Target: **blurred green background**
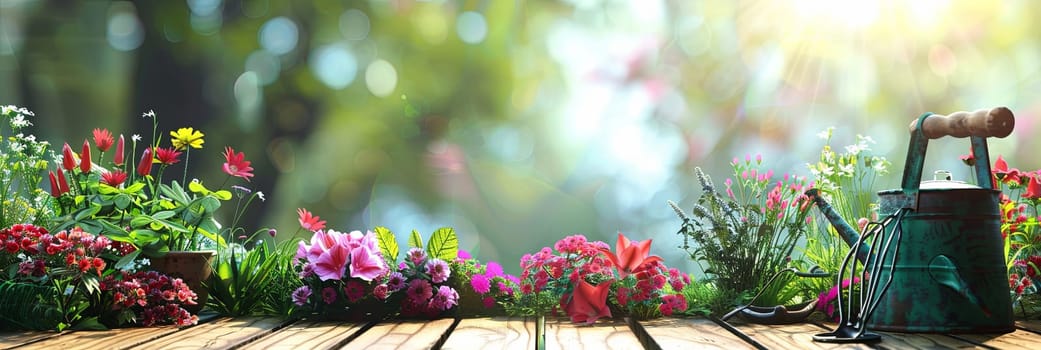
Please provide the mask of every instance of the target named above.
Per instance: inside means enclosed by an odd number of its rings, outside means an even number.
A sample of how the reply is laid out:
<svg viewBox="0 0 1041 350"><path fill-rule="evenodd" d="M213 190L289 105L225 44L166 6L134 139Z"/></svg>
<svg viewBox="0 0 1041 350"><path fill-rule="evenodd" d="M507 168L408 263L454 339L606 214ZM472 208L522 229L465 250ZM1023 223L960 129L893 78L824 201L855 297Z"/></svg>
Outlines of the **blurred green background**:
<svg viewBox="0 0 1041 350"><path fill-rule="evenodd" d="M342 232L382 225L402 234L416 228L425 235L442 226L454 226L464 247L517 273L519 257L575 232L612 243L620 230L634 239L656 239L652 251L670 263L697 272L679 248L678 220L664 202L671 199L688 208L702 193L690 169L701 165L722 184L733 157L760 153L776 173L807 174L805 162L814 161L823 141L814 135L829 126L836 126L833 147L852 143L857 133L875 138L874 153L889 156L895 168L878 190L898 185L906 148L908 123L924 111L944 113L1006 105L1017 114L1017 128L1010 138L991 141L992 157L1001 154L1026 172L1041 167L1035 115L1041 112L1041 7L1030 1L844 1L804 0L720 1L653 0L303 1L275 0L99 1L0 0L0 103L20 105L35 111L36 135L57 144L79 145L95 126L126 134L150 134L150 121L139 116L153 109L160 119L161 134L188 125L206 133L204 149L192 152L190 176L220 182L223 146L243 150L257 171L251 186L266 193L268 200L254 207L248 227L273 226L286 238L297 230L295 208L307 207ZM935 140L927 167L951 169L961 179L969 173L956 157L967 152L968 140Z"/></svg>

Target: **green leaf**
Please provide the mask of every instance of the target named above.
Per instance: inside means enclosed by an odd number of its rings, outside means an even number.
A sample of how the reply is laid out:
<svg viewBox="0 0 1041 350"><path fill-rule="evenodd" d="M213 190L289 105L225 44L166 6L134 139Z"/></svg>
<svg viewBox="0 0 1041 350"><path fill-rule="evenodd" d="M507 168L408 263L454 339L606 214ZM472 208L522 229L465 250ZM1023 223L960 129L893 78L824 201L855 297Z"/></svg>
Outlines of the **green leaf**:
<svg viewBox="0 0 1041 350"><path fill-rule="evenodd" d="M453 228L448 227L437 229L433 234L432 234L428 242L427 253L428 251L429 256L438 258L445 261L452 261L457 257L458 251L458 240Z"/></svg>
<svg viewBox="0 0 1041 350"><path fill-rule="evenodd" d="M219 200L218 200L213 197L208 196L203 198L202 198L200 203L204 209L206 213L212 213L216 212L216 210L220 208L221 204Z"/></svg>
<svg viewBox="0 0 1041 350"><path fill-rule="evenodd" d="M380 226L374 229L381 252L384 258L388 263L392 264L397 262L397 257L399 252L399 248L394 234L387 228Z"/></svg>
<svg viewBox="0 0 1041 350"><path fill-rule="evenodd" d="M90 217L98 213L102 209L100 205L91 204L89 207L77 212L74 218L75 221L80 221Z"/></svg>
<svg viewBox="0 0 1041 350"><path fill-rule="evenodd" d="M134 261L140 254L142 250L134 250L134 251L124 256L117 261L114 268L121 270L126 270Z"/></svg>
<svg viewBox="0 0 1041 350"><path fill-rule="evenodd" d="M213 193L214 196L221 200L229 200L232 198L232 194L230 191L224 190L220 190Z"/></svg>
<svg viewBox="0 0 1041 350"><path fill-rule="evenodd" d="M165 211L161 211L157 212L151 216L153 219L160 220L168 219L172 217L176 214L174 211L166 210Z"/></svg>
<svg viewBox="0 0 1041 350"><path fill-rule="evenodd" d="M135 182L135 183L125 188L124 191L126 193L136 193L140 191L145 187L145 183L141 182Z"/></svg>
<svg viewBox="0 0 1041 350"><path fill-rule="evenodd" d="M122 194L117 195L114 200L114 204L118 210L124 210L130 206L132 199L128 195L120 193Z"/></svg>
<svg viewBox="0 0 1041 350"><path fill-rule="evenodd" d="M413 230L410 235L408 243L410 247L422 249L423 245L422 241L422 237L420 235L417 230Z"/></svg>
<svg viewBox="0 0 1041 350"><path fill-rule="evenodd" d="M207 195L212 192L203 185L202 185L201 181L193 181L188 183L188 187L190 191L194 193L198 193L203 195Z"/></svg>

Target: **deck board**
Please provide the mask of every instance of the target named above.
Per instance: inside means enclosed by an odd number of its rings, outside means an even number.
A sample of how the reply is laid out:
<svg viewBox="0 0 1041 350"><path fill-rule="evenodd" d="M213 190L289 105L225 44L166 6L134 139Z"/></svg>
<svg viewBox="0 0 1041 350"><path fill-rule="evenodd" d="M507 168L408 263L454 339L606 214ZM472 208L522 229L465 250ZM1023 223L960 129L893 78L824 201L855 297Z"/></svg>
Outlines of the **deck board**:
<svg viewBox="0 0 1041 350"><path fill-rule="evenodd" d="M687 349L691 348L706 349L755 349L752 345L746 342L715 323L706 319L674 319L670 318L639 322L655 343L663 349Z"/></svg>
<svg viewBox="0 0 1041 350"><path fill-rule="evenodd" d="M49 331L35 331L17 332L14 331L10 332L0 332L0 349L8 349L30 343L62 335L62 333Z"/></svg>
<svg viewBox="0 0 1041 350"><path fill-rule="evenodd" d="M918 333L902 333L870 331L879 334L882 338L882 342L877 344L877 347L885 349L980 349L984 348L973 343L965 341L942 334ZM826 328L830 331L836 329L836 324L830 323L815 323L816 325Z"/></svg>
<svg viewBox="0 0 1041 350"><path fill-rule="evenodd" d="M463 349L467 350L484 349L535 349L535 320L518 317L496 317L494 318L482 318L462 319L448 338L442 349Z"/></svg>
<svg viewBox="0 0 1041 350"><path fill-rule="evenodd" d="M814 324L804 323L777 326L773 325L743 324L737 323L736 328L769 349L873 349L877 347L867 344L838 344L814 342L811 337L816 334L830 331L831 330Z"/></svg>
<svg viewBox="0 0 1041 350"><path fill-rule="evenodd" d="M614 320L601 321L589 326L571 324L566 318L559 320L546 320L546 349L638 349L643 348L635 334L630 329L624 321Z"/></svg>
<svg viewBox="0 0 1041 350"><path fill-rule="evenodd" d="M397 321L382 323L375 325L344 346L343 349L431 349L454 323L454 319L440 319L429 321Z"/></svg>
<svg viewBox="0 0 1041 350"><path fill-rule="evenodd" d="M952 337L963 339L986 346L1004 349L1036 349L1041 348L1041 334L1019 329L1014 332L1003 334L964 334L952 335Z"/></svg>
<svg viewBox="0 0 1041 350"><path fill-rule="evenodd" d="M174 334L132 347L134 349L226 349L236 347L269 333L287 322L279 318L244 317L240 318L224 318L189 328L183 329Z"/></svg>
<svg viewBox="0 0 1041 350"><path fill-rule="evenodd" d="M165 326L161 327L135 328L123 328L104 331L78 331L32 343L28 348L74 350L81 349L85 350L104 349L125 349L151 341L178 332L178 328L174 326Z"/></svg>
<svg viewBox="0 0 1041 350"><path fill-rule="evenodd" d="M305 320L296 322L246 345L240 349L332 349L341 347L351 335L360 330L366 324L362 323L353 323Z"/></svg>

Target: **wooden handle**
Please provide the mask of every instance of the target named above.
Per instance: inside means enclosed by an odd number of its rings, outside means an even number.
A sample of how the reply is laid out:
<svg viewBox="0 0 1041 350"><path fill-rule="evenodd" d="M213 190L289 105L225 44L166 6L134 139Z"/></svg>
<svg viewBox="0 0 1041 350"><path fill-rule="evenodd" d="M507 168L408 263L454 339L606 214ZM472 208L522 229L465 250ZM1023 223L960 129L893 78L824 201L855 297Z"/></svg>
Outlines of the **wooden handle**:
<svg viewBox="0 0 1041 350"><path fill-rule="evenodd" d="M946 136L961 138L972 136L1005 138L1012 132L1015 122L1013 114L1007 107L997 107L989 110L983 109L972 112L956 112L945 116L933 114L927 117L922 123L922 131L924 136L929 139L934 139ZM910 129L913 133L917 129L918 123L917 119L910 124Z"/></svg>

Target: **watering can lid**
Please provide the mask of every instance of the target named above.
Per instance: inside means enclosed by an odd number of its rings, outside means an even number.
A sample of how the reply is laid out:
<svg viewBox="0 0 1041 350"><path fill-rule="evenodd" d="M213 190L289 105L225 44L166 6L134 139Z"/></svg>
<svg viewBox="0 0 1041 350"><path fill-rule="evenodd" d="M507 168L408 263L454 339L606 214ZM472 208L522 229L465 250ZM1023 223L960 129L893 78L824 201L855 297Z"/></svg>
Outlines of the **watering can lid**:
<svg viewBox="0 0 1041 350"><path fill-rule="evenodd" d="M927 180L920 183L919 191L933 191L956 190L984 190L984 188L961 181L947 180ZM890 194L903 193L903 189L892 189L879 192L879 194Z"/></svg>

